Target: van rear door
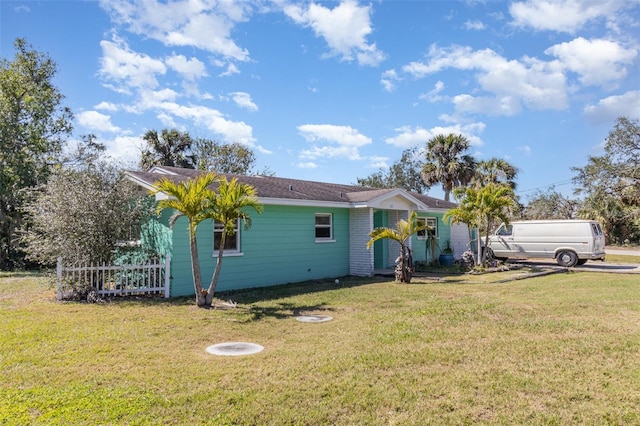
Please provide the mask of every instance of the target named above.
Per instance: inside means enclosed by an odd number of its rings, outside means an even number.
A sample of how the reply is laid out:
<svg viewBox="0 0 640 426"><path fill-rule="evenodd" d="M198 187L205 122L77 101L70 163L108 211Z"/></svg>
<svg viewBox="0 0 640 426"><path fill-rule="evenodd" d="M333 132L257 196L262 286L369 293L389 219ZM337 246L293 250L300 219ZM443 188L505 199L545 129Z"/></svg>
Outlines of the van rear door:
<svg viewBox="0 0 640 426"><path fill-rule="evenodd" d="M596 222L591 222L591 226L593 238L593 242L592 253L596 254L605 253L605 239L603 231L600 224Z"/></svg>

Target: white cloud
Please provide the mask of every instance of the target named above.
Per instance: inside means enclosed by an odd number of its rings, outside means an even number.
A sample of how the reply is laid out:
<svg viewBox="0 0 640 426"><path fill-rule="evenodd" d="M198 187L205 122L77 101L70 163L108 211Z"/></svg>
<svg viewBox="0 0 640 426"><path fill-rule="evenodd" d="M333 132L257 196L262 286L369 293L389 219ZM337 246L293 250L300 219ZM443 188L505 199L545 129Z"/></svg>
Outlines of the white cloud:
<svg viewBox="0 0 640 426"><path fill-rule="evenodd" d="M443 99L443 97L439 95L444 89L445 85L442 81L437 81L434 86L434 87L431 91L419 95L419 99L423 100L427 100L429 102L434 103L439 101Z"/></svg>
<svg viewBox="0 0 640 426"><path fill-rule="evenodd" d="M447 135L451 133L457 134L461 134L466 137L472 146L482 146L483 142L479 136L484 130L485 124L480 122L467 124L456 124L444 127L438 126L429 129L425 129L419 126L414 128L410 126L405 126L394 129L398 134L396 136L385 139L386 143L405 149L426 144L428 140L439 134Z"/></svg>
<svg viewBox="0 0 640 426"><path fill-rule="evenodd" d="M100 113L96 111L84 111L77 114L77 119L79 124L84 127L93 131L104 132L117 132L121 129L111 123L111 117L107 115Z"/></svg>
<svg viewBox="0 0 640 426"><path fill-rule="evenodd" d="M230 94L233 100L237 105L250 111L257 111L258 107L252 100L250 94L243 92L235 92Z"/></svg>
<svg viewBox="0 0 640 426"><path fill-rule="evenodd" d="M184 55L174 55L165 58L165 63L171 68L177 72L189 81L194 81L202 77L207 75L205 65L201 61L196 58L187 59Z"/></svg>
<svg viewBox="0 0 640 426"><path fill-rule="evenodd" d="M300 157L309 159L343 157L352 160L360 160L359 148L372 142L370 138L363 135L349 126L342 126L326 124L306 124L298 126L299 133L308 141L314 143L311 149L301 151ZM329 145L317 146L318 142L324 142Z"/></svg>
<svg viewBox="0 0 640 426"><path fill-rule="evenodd" d="M624 2L617 0L601 0L595 1L573 0L530 0L522 2L515 2L508 7L513 20L513 25L520 27L531 28L535 30L546 30L570 33L574 33L590 21L603 18L608 19L613 19L617 10L625 6Z"/></svg>
<svg viewBox="0 0 640 426"><path fill-rule="evenodd" d="M470 30L476 30L476 31L485 29L485 25L480 21L478 20L474 20L472 21L466 21L464 25L465 29Z"/></svg>
<svg viewBox="0 0 640 426"><path fill-rule="evenodd" d="M141 136L124 136L120 135L110 140L104 140L105 145L107 148L110 156L116 161L123 163L136 163L140 157L140 154L142 146L142 141Z"/></svg>
<svg viewBox="0 0 640 426"><path fill-rule="evenodd" d="M203 106L195 105L182 105L172 102L163 102L156 105L156 108L175 117L190 120L197 124L206 126L210 130L220 135L228 142L238 142L250 146L254 146L255 140L252 135L252 127L241 121L233 121L228 119L220 112L214 109Z"/></svg>
<svg viewBox="0 0 640 426"><path fill-rule="evenodd" d="M585 116L591 121L595 123L613 122L617 117L626 116L632 119L640 119L640 90L626 92L621 95L612 96L602 99L595 105L588 105L584 110Z"/></svg>
<svg viewBox="0 0 640 426"><path fill-rule="evenodd" d="M233 63L229 63L225 71L219 74L220 77L225 77L240 73L240 71L238 67L234 64Z"/></svg>
<svg viewBox="0 0 640 426"><path fill-rule="evenodd" d="M123 42L117 40L114 42L104 40L100 42L103 54L101 60L101 67L99 73L102 77L131 88L138 88L143 87L150 88L154 88L158 86L157 74L164 74L166 71L166 67L162 61L152 58L145 54L134 52Z"/></svg>
<svg viewBox="0 0 640 426"><path fill-rule="evenodd" d="M378 169L383 168L387 168L389 167L388 160L389 162L389 157L376 156L372 156L368 158L369 163L367 167L372 168Z"/></svg>
<svg viewBox="0 0 640 426"><path fill-rule="evenodd" d="M342 60L351 61L356 59L360 65L378 66L385 58L385 54L377 48L375 43L371 44L367 43L367 36L372 33L371 20L371 6L358 6L357 1L347 0L342 2L334 8L330 9L316 3L312 3L305 7L298 5L286 5L283 10L285 14L298 24L310 27L314 30L316 36L324 38L331 50L331 55L340 55Z"/></svg>
<svg viewBox="0 0 640 426"><path fill-rule="evenodd" d="M394 83L400 79L397 72L395 69L391 69L382 73L380 82L385 90L388 92L394 91L396 87Z"/></svg>
<svg viewBox="0 0 640 426"><path fill-rule="evenodd" d="M104 101L103 101L98 104L94 106L95 109L113 112L118 111L119 107L116 104Z"/></svg>
<svg viewBox="0 0 640 426"><path fill-rule="evenodd" d="M245 49L238 46L231 38L231 33L235 25L240 22L246 21L251 10L251 2L240 2L205 0L198 1L180 0L167 2L156 0L151 0L132 2L125 0L101 0L100 4L110 15L113 21L125 27L131 32L155 39L168 46L185 46L194 47L237 60L244 61L249 60L249 52Z"/></svg>
<svg viewBox="0 0 640 426"><path fill-rule="evenodd" d="M517 112L521 103L532 109L564 109L568 104L565 76L558 61L547 62L525 56L520 60L508 60L490 49L477 50L467 47L454 45L448 48L441 48L434 45L430 48L426 62L412 62L404 66L403 70L414 77L419 78L451 68L468 71L477 71L475 77L483 90L488 94L484 96L459 95L456 99L461 111L486 113L492 115L511 115Z"/></svg>
<svg viewBox="0 0 640 426"><path fill-rule="evenodd" d="M555 45L545 50L545 53L557 57L565 68L580 75L580 81L587 85L598 85L623 78L628 74L625 65L631 65L638 54L638 50L625 48L616 42L602 39L586 40L582 36L571 41Z"/></svg>
<svg viewBox="0 0 640 426"><path fill-rule="evenodd" d="M318 168L318 165L316 163L312 162L300 162L296 164L296 167L303 169L314 169Z"/></svg>

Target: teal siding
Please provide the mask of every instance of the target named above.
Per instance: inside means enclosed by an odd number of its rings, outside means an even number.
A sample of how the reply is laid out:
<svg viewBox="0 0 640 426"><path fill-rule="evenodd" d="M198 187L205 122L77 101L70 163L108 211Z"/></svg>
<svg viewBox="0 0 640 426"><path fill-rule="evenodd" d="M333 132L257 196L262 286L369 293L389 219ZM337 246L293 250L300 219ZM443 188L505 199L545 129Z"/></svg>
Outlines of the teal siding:
<svg viewBox="0 0 640 426"><path fill-rule="evenodd" d="M450 240L450 225L444 222L443 221L443 213L418 212L418 217L433 217L437 218L438 236L436 251L436 260L442 250L445 248L448 240ZM425 239L419 239L416 234L412 238L413 261L426 261L430 262L434 260L431 257L431 248L427 246L429 241Z"/></svg>
<svg viewBox="0 0 640 426"><path fill-rule="evenodd" d="M248 230L240 229L241 255L224 256L220 278L215 291L223 291L266 286L349 275L349 209L265 205L263 214L259 215L254 212L249 212L252 218L252 227ZM171 289L171 296L194 295L187 227L189 222L184 218L180 218L173 227L173 255L171 269L172 284ZM205 287L209 284L217 261L213 256L213 227L211 221L205 221L199 226L197 235L201 268ZM331 213L333 217L333 234L335 242L315 243L315 213Z"/></svg>

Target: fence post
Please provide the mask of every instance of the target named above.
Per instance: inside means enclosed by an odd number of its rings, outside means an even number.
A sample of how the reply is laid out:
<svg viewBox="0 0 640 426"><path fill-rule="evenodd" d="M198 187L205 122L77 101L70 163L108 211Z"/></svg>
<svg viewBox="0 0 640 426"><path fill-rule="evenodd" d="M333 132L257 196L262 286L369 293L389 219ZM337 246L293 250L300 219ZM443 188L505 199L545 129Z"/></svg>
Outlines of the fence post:
<svg viewBox="0 0 640 426"><path fill-rule="evenodd" d="M57 262L57 266L56 270L57 274L57 301L61 301L63 296L62 285L62 258L58 256Z"/></svg>
<svg viewBox="0 0 640 426"><path fill-rule="evenodd" d="M170 256L168 253L165 258L165 274L164 279L165 277L164 290L164 297L169 299L170 295Z"/></svg>

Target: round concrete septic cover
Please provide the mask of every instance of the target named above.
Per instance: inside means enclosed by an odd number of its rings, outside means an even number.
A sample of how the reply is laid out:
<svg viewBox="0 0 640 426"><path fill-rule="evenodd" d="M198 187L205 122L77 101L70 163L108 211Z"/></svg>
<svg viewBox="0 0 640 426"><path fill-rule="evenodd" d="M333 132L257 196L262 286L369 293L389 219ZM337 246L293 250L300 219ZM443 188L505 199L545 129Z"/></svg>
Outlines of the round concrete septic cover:
<svg viewBox="0 0 640 426"><path fill-rule="evenodd" d="M225 356L233 356L248 355L258 353L262 351L264 347L260 345L252 343L238 342L227 342L210 346L206 348L206 351L211 354Z"/></svg>
<svg viewBox="0 0 640 426"><path fill-rule="evenodd" d="M333 319L331 316L323 315L302 315L295 318L299 321L302 322L314 323L331 321Z"/></svg>

